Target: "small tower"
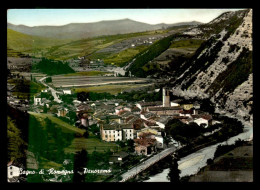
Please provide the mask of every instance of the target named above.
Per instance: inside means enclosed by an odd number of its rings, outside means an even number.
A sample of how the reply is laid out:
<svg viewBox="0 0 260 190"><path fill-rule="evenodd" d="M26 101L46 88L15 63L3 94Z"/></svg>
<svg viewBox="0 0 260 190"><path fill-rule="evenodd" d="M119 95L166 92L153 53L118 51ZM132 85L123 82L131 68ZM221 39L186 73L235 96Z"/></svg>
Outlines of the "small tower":
<svg viewBox="0 0 260 190"><path fill-rule="evenodd" d="M164 87L163 88L163 107L170 107L170 90L168 88Z"/></svg>

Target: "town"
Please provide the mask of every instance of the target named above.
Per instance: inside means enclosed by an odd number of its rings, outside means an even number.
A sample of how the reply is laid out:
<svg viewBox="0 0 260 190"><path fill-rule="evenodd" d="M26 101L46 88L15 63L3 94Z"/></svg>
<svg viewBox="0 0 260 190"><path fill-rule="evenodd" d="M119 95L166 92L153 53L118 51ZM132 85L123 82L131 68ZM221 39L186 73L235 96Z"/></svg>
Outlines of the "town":
<svg viewBox="0 0 260 190"><path fill-rule="evenodd" d="M32 100L22 100L12 94L12 90L16 86L8 84L7 100L9 105L24 112L46 113L51 115L71 124L75 127L88 131L92 128L96 129L94 134L104 142L115 143L125 143L131 141L133 142L134 154L147 157L151 157L171 148L171 152L166 152L167 155L182 146L180 142L173 139L169 135L166 137L165 127L168 122L176 119L186 124L195 123L205 128L220 122L213 119L209 113L200 110L200 104L197 102L184 101L180 99L170 100L170 94L173 90L168 87L157 88L153 92L162 93L162 101L146 102L147 101L126 102L121 99L114 99L106 100L106 99L91 101L87 99L80 101L78 97L68 88L62 90L59 88L55 89L49 86L47 80L52 77L43 77L37 82L45 86L45 89L34 95ZM125 151L120 151L111 155L109 164L122 164L126 161L129 154ZM23 76L12 74L9 78L23 79ZM203 134L206 136L210 132ZM12 165L11 168L16 167Z"/></svg>

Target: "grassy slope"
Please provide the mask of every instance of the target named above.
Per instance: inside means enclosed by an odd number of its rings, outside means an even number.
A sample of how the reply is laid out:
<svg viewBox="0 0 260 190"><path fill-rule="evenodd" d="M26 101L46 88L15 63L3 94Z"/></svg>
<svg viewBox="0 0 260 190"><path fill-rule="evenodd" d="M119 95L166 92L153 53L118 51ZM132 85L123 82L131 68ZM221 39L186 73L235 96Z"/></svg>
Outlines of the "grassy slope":
<svg viewBox="0 0 260 190"><path fill-rule="evenodd" d="M7 29L7 44L8 48L10 48L14 50L22 52L26 52L30 53L40 49L50 47L55 45L65 43L69 41L67 40L59 40L47 38L40 37L28 35L9 29Z"/></svg>
<svg viewBox="0 0 260 190"><path fill-rule="evenodd" d="M87 55L92 59L102 59L109 56L112 56L113 53L98 53L97 51L130 38L140 36L157 34L167 32L166 30L161 30L159 31L152 31L135 33L123 34L107 36L103 36L85 39L75 41L62 45L55 46L50 49L44 55L49 58L52 59L64 60L79 57L77 56L82 56Z"/></svg>
<svg viewBox="0 0 260 190"><path fill-rule="evenodd" d="M67 153L74 153L81 150L83 148L87 148L85 149L89 152L93 152L95 149L96 146L96 151L104 152L106 150L110 148L116 148L116 144L103 142L92 134L91 133L88 139L86 139L82 137L77 137L73 140L71 145L63 150ZM40 113L28 112L32 115L35 116L38 120L42 121L47 117L54 123L62 129L62 132L67 133L78 133L81 135L83 135L85 131L85 130L77 128L53 116L49 114Z"/></svg>

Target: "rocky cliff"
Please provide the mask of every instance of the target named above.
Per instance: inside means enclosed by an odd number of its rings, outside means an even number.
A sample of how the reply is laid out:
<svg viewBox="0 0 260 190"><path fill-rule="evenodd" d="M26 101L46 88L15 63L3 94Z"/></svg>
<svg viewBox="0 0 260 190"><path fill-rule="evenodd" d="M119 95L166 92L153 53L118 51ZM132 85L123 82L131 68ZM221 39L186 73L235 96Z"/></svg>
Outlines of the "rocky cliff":
<svg viewBox="0 0 260 190"><path fill-rule="evenodd" d="M176 75L172 83L176 89L181 89L186 91L184 92L196 92L205 93L204 97L209 97L212 101L216 103L216 110L218 111L222 110L236 117L252 123L253 94L252 57L252 9L225 13L207 24L198 26L188 30L184 33L191 35L195 38L203 38L208 40L200 46L191 59L185 62L175 71Z"/></svg>

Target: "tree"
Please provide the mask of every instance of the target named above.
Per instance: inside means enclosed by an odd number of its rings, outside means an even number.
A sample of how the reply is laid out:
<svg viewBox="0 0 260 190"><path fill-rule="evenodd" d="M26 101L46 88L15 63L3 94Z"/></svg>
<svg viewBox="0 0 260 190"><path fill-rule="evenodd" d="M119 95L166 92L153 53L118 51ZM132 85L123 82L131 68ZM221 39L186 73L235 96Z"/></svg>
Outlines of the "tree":
<svg viewBox="0 0 260 190"><path fill-rule="evenodd" d="M170 165L170 170L167 177L170 181L171 182L175 183L179 183L180 182L180 178L179 173L180 175L180 170L178 168L178 163L179 159L177 155L175 158L175 156L170 159L172 159Z"/></svg>
<svg viewBox="0 0 260 190"><path fill-rule="evenodd" d="M86 150L85 149L81 149L83 150L76 152L74 160L74 171L73 182L75 182L80 183L85 182L85 178L84 169L86 167L88 159L88 154Z"/></svg>
<svg viewBox="0 0 260 190"><path fill-rule="evenodd" d="M90 137L89 136L89 132L87 131L85 132L84 132L83 136L86 138Z"/></svg>

